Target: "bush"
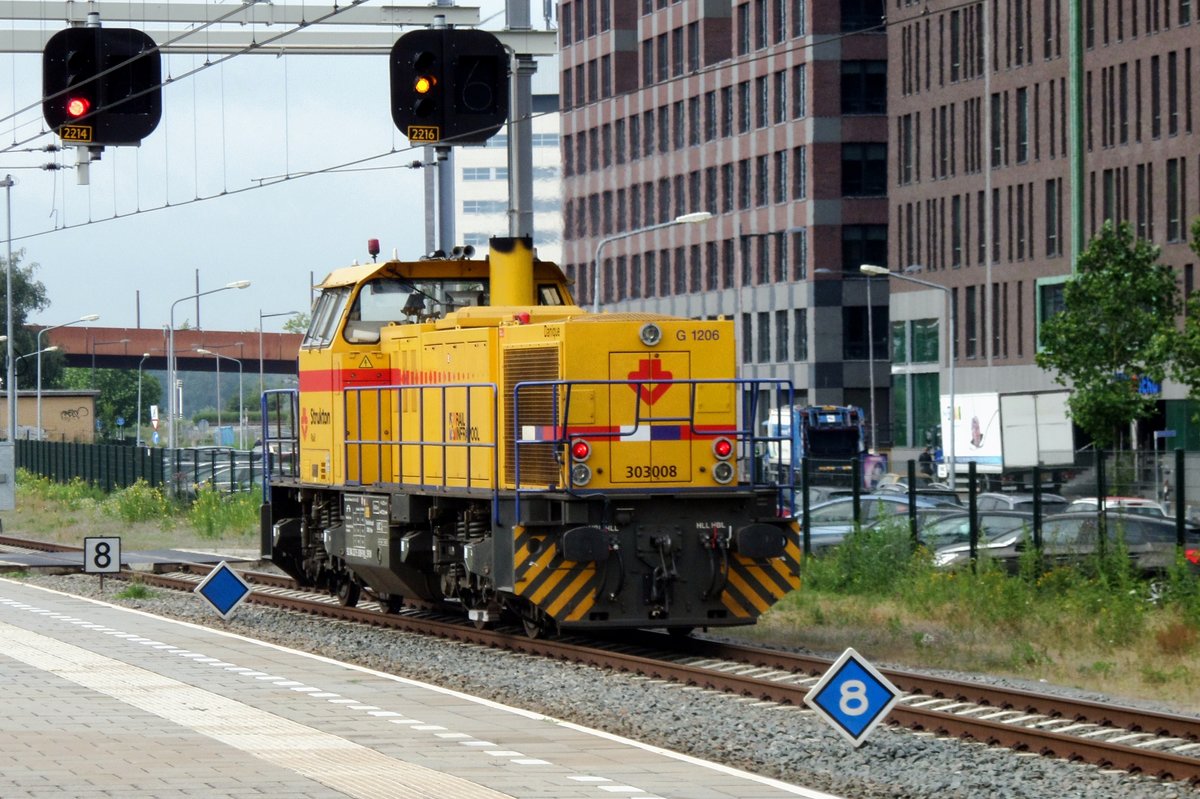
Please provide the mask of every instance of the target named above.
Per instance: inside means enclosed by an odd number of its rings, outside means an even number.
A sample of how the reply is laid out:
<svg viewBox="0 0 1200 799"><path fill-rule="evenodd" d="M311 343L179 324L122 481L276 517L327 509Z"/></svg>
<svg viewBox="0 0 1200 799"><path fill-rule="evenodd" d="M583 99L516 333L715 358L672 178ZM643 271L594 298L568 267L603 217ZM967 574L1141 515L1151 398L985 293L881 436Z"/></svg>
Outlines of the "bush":
<svg viewBox="0 0 1200 799"><path fill-rule="evenodd" d="M205 538L218 539L228 534L242 535L257 529L262 492L256 488L251 491L232 494L217 490L210 485L203 484L198 487L196 497L188 514L189 521L198 534Z"/></svg>
<svg viewBox="0 0 1200 799"><path fill-rule="evenodd" d="M57 483L46 477L36 475L24 469L17 469L17 485L20 490L27 492L38 499L60 503L70 510L75 511L89 504L102 501L105 496L103 491L76 477L67 483Z"/></svg>
<svg viewBox="0 0 1200 799"><path fill-rule="evenodd" d="M131 523L158 519L167 524L173 520L172 505L160 488L151 486L143 479L139 479L135 484L127 488L116 491L105 500L102 506L105 513Z"/></svg>

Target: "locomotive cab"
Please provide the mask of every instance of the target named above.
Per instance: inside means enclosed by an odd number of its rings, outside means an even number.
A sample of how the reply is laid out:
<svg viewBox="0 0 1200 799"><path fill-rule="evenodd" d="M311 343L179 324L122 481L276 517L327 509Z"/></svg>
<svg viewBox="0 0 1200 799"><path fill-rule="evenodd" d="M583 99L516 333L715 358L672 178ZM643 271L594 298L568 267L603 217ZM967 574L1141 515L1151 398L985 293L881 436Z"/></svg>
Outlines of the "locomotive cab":
<svg viewBox="0 0 1200 799"><path fill-rule="evenodd" d="M738 381L731 321L693 320L647 314L592 314L575 305L559 267L535 259L528 239L503 239L484 260L432 259L351 266L325 278L299 356L299 388L290 401L299 467L292 475L271 473L263 516L264 552L304 584L324 587L353 603L365 587L389 608L412 600L460 607L479 623L491 623L506 611L532 631L560 628L663 626L678 628L749 623L798 583L799 538L795 522L775 516L782 488L743 478L763 471L741 461L762 449L739 403L773 395L790 403L787 381ZM263 403L266 432L288 428Z"/></svg>

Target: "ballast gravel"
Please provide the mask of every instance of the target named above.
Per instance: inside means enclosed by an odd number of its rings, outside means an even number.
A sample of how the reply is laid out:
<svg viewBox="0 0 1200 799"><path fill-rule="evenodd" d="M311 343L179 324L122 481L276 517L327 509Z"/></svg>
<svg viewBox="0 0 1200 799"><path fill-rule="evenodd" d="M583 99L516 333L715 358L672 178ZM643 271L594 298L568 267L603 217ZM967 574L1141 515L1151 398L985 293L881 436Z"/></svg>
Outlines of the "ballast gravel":
<svg viewBox="0 0 1200 799"><path fill-rule="evenodd" d="M1198 799L1200 789L994 747L881 726L856 750L810 710L775 705L584 666L551 661L474 646L252 606L241 606L228 622L222 621L198 596L158 590L146 599L117 599L126 584L109 580L102 591L94 575L28 576L29 583L208 626L466 692L766 776L845 797L883 799Z"/></svg>

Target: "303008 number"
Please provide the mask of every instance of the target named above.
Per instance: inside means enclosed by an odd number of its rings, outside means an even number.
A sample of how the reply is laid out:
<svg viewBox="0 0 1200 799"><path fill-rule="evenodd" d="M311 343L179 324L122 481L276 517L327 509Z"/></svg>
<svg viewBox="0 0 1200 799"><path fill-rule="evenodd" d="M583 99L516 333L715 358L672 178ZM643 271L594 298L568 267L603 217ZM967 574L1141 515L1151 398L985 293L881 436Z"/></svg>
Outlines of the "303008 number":
<svg viewBox="0 0 1200 799"><path fill-rule="evenodd" d="M676 465L641 465L637 466L625 466L625 479L659 480L674 479L678 478L678 469Z"/></svg>

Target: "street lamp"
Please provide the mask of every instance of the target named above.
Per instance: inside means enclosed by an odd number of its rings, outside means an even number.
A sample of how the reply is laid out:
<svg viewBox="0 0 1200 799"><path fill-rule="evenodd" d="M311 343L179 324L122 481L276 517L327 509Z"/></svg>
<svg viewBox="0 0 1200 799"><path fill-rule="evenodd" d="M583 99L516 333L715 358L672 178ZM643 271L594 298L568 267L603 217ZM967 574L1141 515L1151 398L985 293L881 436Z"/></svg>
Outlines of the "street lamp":
<svg viewBox="0 0 1200 799"><path fill-rule="evenodd" d="M91 387L95 389L96 355L96 347L113 344L126 344L130 342L130 338L121 338L123 339L108 341L92 341L91 350Z"/></svg>
<svg viewBox="0 0 1200 799"><path fill-rule="evenodd" d="M17 415L16 410L16 399L14 349L12 272L13 268L12 242L11 192L15 183L10 173L0 182L0 186L6 189L7 231L7 257L5 269L6 324L5 333L6 343L6 380L8 423L6 442L10 447L14 446ZM14 474L9 476L10 481L15 478L15 468ZM16 460L9 460L11 464Z"/></svg>
<svg viewBox="0 0 1200 799"><path fill-rule="evenodd" d="M142 355L138 368L137 414L135 421L135 446L141 446L140 432L141 428L142 390L142 368L145 360L149 357L151 353L147 352Z"/></svg>
<svg viewBox="0 0 1200 799"><path fill-rule="evenodd" d="M295 311L271 313L264 313L260 308L259 315L259 363L260 385L260 395L265 391L264 372L264 359L263 320L267 318L283 316L290 316L299 315L301 311Z"/></svg>
<svg viewBox="0 0 1200 799"><path fill-rule="evenodd" d="M243 421L244 417L242 381L243 372L241 359L223 355L207 349L198 348L194 351L199 354L212 356L217 359L217 393L218 415L218 431L220 427L220 380L219 365L221 358L235 362L238 367L239 379L238 383L239 391L239 406L238 435L239 449L244 449L244 428Z"/></svg>
<svg viewBox="0 0 1200 799"><path fill-rule="evenodd" d="M42 337L48 331L84 322L90 322L100 319L99 314L87 314L77 319L61 324L43 328L37 332L36 342L38 349L36 353L37 357L36 378L36 421L39 440L41 440L42 432L42 360L40 356L42 352L56 351L58 347L41 349Z"/></svg>
<svg viewBox="0 0 1200 799"><path fill-rule="evenodd" d="M599 312L600 298L600 261L601 251L604 246L611 242L642 233L650 232L681 224L698 223L712 219L712 213L704 211L681 215L670 221L619 233L602 239L598 242L595 252L593 268L593 312Z"/></svg>
<svg viewBox="0 0 1200 799"><path fill-rule="evenodd" d="M864 274L870 276L881 275L939 290L945 293L948 307L948 334L947 351L950 412L947 458L948 474L951 488L956 487L955 454L955 356L954 348L956 339L955 326L955 310L952 291L949 287L901 273L893 272L882 266L863 264L859 270Z"/></svg>
<svg viewBox="0 0 1200 799"><path fill-rule="evenodd" d="M873 328L873 311L872 292L871 288L874 275L866 272L867 300L867 313L869 368L870 433L870 452L875 455L876 449L876 415L875 366Z"/></svg>
<svg viewBox="0 0 1200 799"><path fill-rule="evenodd" d="M174 342L174 313L176 305L182 302L219 292L232 289L244 289L251 285L250 280L237 280L229 283L222 287L186 296L174 301L170 307L167 356L168 360L168 414L168 448L174 449L176 444L175 429L175 424L177 412L176 399L176 362Z"/></svg>
<svg viewBox="0 0 1200 799"><path fill-rule="evenodd" d="M16 363L23 359L37 356L37 362L40 367L41 355L45 352L54 352L60 349L58 345L52 345L43 349L40 349L35 352L19 356L13 362L15 370ZM40 404L41 400L40 387L40 368L38 374L37 413L38 441L42 439Z"/></svg>

